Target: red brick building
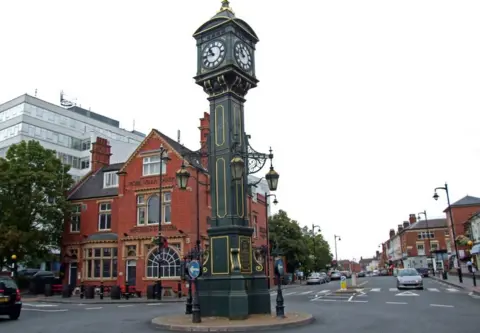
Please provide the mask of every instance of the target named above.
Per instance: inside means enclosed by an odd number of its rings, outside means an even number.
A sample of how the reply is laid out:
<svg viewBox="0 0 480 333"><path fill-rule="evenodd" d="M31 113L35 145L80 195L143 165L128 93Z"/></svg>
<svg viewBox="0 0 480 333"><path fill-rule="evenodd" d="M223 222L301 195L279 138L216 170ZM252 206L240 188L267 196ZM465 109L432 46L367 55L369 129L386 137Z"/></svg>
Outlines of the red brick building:
<svg viewBox="0 0 480 333"><path fill-rule="evenodd" d="M465 230L464 223L468 220L474 215L480 211L480 198L475 197L467 195L463 198L455 202L451 205L452 214L454 222L455 233L457 237L465 234ZM464 250L468 250L465 246L457 245L459 252L460 260L468 258L468 253ZM443 211L446 215L448 226L451 232L451 223L450 216L448 208ZM448 246L451 250L452 254L455 254L454 240L450 238L448 241Z"/></svg>
<svg viewBox="0 0 480 333"><path fill-rule="evenodd" d="M180 277L180 264L182 259L195 244L197 238L196 179L191 178L186 191L179 190L176 184L176 171L180 169L183 160L182 153L191 151L157 130L153 130L149 134L125 163L110 164L110 148L106 140L99 138L92 146L92 169L68 195L75 208L71 220L66 223L63 237L62 254L66 264L66 282L78 286L82 280L85 285L99 285L101 281L106 285L124 285L127 280L139 290L146 291L146 286L158 280L159 268L156 258L159 249L152 243L152 238L158 236L160 161L160 145L168 149L170 159L167 164L162 163L162 214L161 229L162 235L168 239L168 248L161 252L162 265L160 275L165 289L173 288L176 292ZM254 244L258 246L266 244L266 219L264 202L261 196L253 199L250 195L248 203L251 225L254 229ZM199 186L200 237L203 248L208 247L207 222L210 212L210 199L208 186ZM186 162L190 173L204 183L208 183L209 177L201 162L205 161L187 157ZM205 114L200 126L201 142L205 142L208 132L208 114Z"/></svg>

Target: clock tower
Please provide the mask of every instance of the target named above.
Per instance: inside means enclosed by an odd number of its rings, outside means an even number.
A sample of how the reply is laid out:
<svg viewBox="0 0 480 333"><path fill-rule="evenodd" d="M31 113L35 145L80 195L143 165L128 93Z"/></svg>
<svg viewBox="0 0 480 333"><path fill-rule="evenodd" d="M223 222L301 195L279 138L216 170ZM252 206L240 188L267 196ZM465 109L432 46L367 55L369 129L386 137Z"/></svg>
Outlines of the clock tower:
<svg viewBox="0 0 480 333"><path fill-rule="evenodd" d="M270 297L263 265L252 250L252 236L253 230L249 225L249 218L247 209L248 176L250 151L247 136L244 129L244 109L245 97L249 90L256 87L258 81L255 74L255 45L259 40L253 29L244 21L236 17L227 0L223 0L219 12L200 27L193 35L197 43L197 74L194 79L196 83L202 87L210 104L210 132L208 142L211 206L211 224L208 231L210 246L203 263L202 276L198 281L199 299L201 315L227 317L231 319L243 319L252 314L262 314L271 312ZM238 180L230 163L234 160L244 163L244 175Z"/></svg>

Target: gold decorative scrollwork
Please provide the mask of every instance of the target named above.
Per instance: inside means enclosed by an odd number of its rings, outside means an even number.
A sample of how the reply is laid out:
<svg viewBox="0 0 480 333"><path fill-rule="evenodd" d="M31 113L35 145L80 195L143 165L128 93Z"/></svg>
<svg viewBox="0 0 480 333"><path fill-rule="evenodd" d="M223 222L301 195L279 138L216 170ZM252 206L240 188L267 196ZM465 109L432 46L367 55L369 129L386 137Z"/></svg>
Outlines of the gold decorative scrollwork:
<svg viewBox="0 0 480 333"><path fill-rule="evenodd" d="M258 264L255 268L257 272L259 272L263 271L263 266L259 265Z"/></svg>
<svg viewBox="0 0 480 333"><path fill-rule="evenodd" d="M240 249L238 248L233 248L230 251L231 272L238 272L241 270L240 255Z"/></svg>

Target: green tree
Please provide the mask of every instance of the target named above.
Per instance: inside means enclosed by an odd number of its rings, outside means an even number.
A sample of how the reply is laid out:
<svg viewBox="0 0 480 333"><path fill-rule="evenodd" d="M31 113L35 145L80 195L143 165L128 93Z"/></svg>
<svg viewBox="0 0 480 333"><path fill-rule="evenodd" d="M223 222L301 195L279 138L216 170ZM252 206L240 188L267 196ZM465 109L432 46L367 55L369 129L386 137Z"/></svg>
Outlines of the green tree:
<svg viewBox="0 0 480 333"><path fill-rule="evenodd" d="M69 166L63 165L56 156L55 151L46 149L36 141L24 141L10 147L5 158L0 158L0 268L9 262L12 254L16 254L19 261L34 261L47 257L51 248L60 245L65 217L70 215L70 205L66 198L66 192L73 184L72 177L68 174Z"/></svg>
<svg viewBox="0 0 480 333"><path fill-rule="evenodd" d="M304 235L305 242L308 246L309 252L308 261L302 266L305 266L309 272L322 270L327 268L327 265L331 263L333 257L330 251L330 247L328 243L320 232L319 232L314 235Z"/></svg>
<svg viewBox="0 0 480 333"><path fill-rule="evenodd" d="M302 230L297 221L290 219L285 211L281 210L279 212L269 218L269 239L272 246L272 255L274 255L277 247L281 250L283 256L285 256L287 264L287 269L290 273L302 265L300 264L305 261L309 253L308 245L303 240L304 236L303 235Z"/></svg>

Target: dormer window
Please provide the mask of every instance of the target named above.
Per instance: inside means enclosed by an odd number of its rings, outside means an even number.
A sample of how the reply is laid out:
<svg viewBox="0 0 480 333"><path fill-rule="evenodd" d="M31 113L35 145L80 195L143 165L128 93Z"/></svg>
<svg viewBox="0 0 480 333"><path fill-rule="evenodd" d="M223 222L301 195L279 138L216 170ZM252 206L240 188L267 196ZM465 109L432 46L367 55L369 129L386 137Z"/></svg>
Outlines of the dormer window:
<svg viewBox="0 0 480 333"><path fill-rule="evenodd" d="M115 172L108 172L104 173L104 188L113 188L118 187L118 176L117 171L113 171Z"/></svg>
<svg viewBox="0 0 480 333"><path fill-rule="evenodd" d="M145 157L143 159L143 176L147 176L158 175L160 174L160 165L162 165L162 174L166 174L166 161L162 161L162 163L160 163L160 155Z"/></svg>

